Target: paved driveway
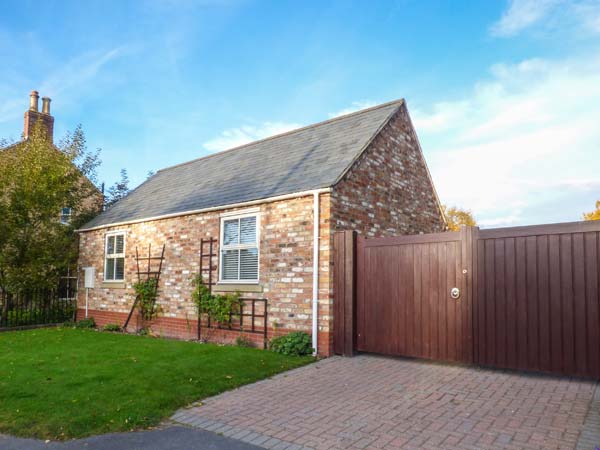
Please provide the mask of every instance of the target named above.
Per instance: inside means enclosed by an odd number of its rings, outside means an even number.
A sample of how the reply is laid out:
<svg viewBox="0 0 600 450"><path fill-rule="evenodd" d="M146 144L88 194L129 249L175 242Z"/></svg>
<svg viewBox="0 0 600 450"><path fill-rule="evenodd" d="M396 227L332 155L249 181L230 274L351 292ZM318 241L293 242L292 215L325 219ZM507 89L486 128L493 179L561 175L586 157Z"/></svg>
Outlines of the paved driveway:
<svg viewBox="0 0 600 450"><path fill-rule="evenodd" d="M362 355L354 358L331 358L206 400L203 405L181 410L173 416L173 420L267 448L286 449L314 448L319 449L376 449L447 448L472 449L505 448L511 449L594 448L600 441L600 393L595 396L596 384L588 381L439 364L411 360Z"/></svg>

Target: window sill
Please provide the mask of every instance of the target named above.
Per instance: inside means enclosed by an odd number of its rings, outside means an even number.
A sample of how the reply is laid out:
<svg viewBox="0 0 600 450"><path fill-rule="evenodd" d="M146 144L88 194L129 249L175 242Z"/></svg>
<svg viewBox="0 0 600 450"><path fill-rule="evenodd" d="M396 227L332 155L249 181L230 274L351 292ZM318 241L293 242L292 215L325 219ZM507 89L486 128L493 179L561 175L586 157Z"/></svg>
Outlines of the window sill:
<svg viewBox="0 0 600 450"><path fill-rule="evenodd" d="M119 282L103 281L100 286L101 288L116 289L124 289L126 288L126 284L123 280L123 282Z"/></svg>
<svg viewBox="0 0 600 450"><path fill-rule="evenodd" d="M235 284L218 284L214 286L213 290L216 292L235 292L237 291L241 293L252 292L259 292L257 293L263 292L263 287L259 284Z"/></svg>

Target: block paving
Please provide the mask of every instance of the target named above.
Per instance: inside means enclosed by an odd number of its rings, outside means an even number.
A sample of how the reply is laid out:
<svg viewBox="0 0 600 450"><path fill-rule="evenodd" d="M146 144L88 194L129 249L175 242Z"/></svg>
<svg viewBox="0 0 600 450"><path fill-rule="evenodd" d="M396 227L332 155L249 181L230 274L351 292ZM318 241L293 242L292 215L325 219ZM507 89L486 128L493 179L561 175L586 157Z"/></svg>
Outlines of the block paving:
<svg viewBox="0 0 600 450"><path fill-rule="evenodd" d="M215 432L269 449L482 449L593 449L600 444L600 391L594 381L496 370L369 355L361 355L353 358L334 357L206 400L198 405L178 411L171 419L177 422Z"/></svg>

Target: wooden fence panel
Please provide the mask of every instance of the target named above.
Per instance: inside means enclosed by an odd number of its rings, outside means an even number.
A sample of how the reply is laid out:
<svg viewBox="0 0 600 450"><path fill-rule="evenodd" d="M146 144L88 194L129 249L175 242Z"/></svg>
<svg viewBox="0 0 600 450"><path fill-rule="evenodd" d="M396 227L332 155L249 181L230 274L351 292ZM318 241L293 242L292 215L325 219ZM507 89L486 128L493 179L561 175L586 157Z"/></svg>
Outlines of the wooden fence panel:
<svg viewBox="0 0 600 450"><path fill-rule="evenodd" d="M523 227L516 229L480 230L477 245L479 261L477 307L481 314L477 317L478 325L484 320L487 331L477 334L477 348L486 350L477 353L476 362L482 365L599 378L600 374L600 313L598 252L600 224L581 223Z"/></svg>

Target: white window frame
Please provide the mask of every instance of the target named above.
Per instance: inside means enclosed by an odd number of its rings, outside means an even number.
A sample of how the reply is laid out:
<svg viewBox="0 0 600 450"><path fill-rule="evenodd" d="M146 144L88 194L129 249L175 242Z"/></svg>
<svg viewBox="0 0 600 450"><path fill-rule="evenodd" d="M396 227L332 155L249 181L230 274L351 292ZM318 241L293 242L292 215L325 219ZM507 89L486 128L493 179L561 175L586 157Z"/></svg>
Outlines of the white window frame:
<svg viewBox="0 0 600 450"><path fill-rule="evenodd" d="M113 231L105 234L104 256L103 273L103 278L104 282L109 283L121 283L125 281L126 267L125 269L126 255L126 241L127 233L124 231ZM115 259L117 258L123 258L123 279L106 279L106 265L108 259ZM116 249L116 236L120 235L124 236L123 237L123 253L115 253L109 256L108 255L108 238L114 236L115 236L115 251ZM115 269L115 275L116 273L116 267Z"/></svg>
<svg viewBox="0 0 600 450"><path fill-rule="evenodd" d="M239 211L221 214L220 221L219 269L218 267L219 279L219 284L259 284L260 276L260 259L261 255L260 246L260 214L258 210L253 209L245 212ZM223 279L223 256L224 250L234 250L251 249L256 247L257 251L257 279L248 279L226 280ZM243 244L223 245L224 241L224 225L225 221L245 218L249 217L256 217L256 244ZM241 262L241 256L238 261L238 273L240 273L239 265Z"/></svg>
<svg viewBox="0 0 600 450"><path fill-rule="evenodd" d="M73 209L70 207L64 207L62 208L61 209L60 217L59 219L61 224L64 225L69 225L71 222L73 215ZM69 210L69 214L68 215L64 215L63 212L64 209L68 209ZM64 222L63 217L67 217L67 220L65 221Z"/></svg>

